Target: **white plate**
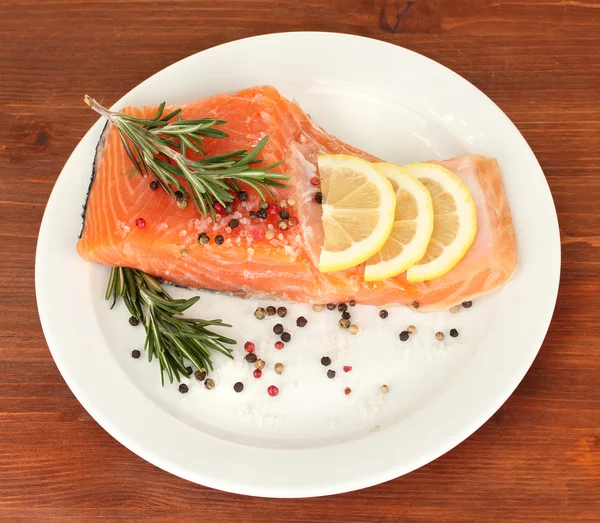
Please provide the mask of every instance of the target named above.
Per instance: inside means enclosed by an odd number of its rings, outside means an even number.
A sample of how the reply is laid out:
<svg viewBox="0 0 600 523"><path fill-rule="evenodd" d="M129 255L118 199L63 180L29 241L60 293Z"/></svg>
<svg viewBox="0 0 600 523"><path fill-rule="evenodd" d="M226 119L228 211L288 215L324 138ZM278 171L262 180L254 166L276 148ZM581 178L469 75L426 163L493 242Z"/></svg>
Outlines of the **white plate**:
<svg viewBox="0 0 600 523"><path fill-rule="evenodd" d="M36 264L36 291L42 325L53 356L65 380L84 407L116 439L149 462L186 479L226 491L270 497L304 497L345 492L373 485L412 471L448 451L475 431L501 406L522 379L540 348L551 318L558 289L560 259L559 234L555 208L542 170L521 134L498 107L467 81L439 64L403 48L361 37L324 33L287 33L250 38L216 47L182 60L146 80L114 106L181 103L258 84L270 84L300 103L313 119L337 136L388 161L398 164L477 153L499 159L518 235L519 271L504 289L456 315L447 313L420 315L398 307L384 323L373 307L358 307L351 312L363 330L354 338L337 329L334 312L313 313L307 306L289 305L288 326L302 313L310 320L306 329L291 328L293 340L281 353L272 349L272 320L256 321L251 315L258 302L202 293L197 315L226 318L236 324L232 332L240 341L253 338L267 367L261 381L253 379L240 346L232 363L218 357L217 386L211 392L190 381L190 392L183 397L174 385L161 389L157 366L130 357L132 348L141 348L142 332L129 326L123 306L111 312L103 298L108 268L81 261L75 249L95 148L104 122L96 123L78 145L60 175L47 206L39 236ZM456 326L462 335L441 346L433 340L434 331ZM332 357L338 376L329 381L319 360L325 353ZM398 339L398 332L413 322L420 331L403 345ZM264 389L273 382L282 388L278 398L269 398ZM286 362L286 371L279 377L270 369L276 361ZM235 394L231 386L240 378L247 384L243 393ZM378 392L381 383L389 384L389 394ZM349 397L342 392L347 385L354 390ZM340 368L346 364L354 366L348 374Z"/></svg>

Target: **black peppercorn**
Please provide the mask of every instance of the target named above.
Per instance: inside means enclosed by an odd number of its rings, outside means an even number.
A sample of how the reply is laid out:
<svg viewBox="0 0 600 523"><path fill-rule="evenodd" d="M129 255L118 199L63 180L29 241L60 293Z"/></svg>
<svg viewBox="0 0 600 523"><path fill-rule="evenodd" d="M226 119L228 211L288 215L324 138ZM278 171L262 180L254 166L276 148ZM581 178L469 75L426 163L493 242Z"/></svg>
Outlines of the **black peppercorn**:
<svg viewBox="0 0 600 523"><path fill-rule="evenodd" d="M399 336L400 340L404 342L408 340L409 338L409 333L406 331L402 331Z"/></svg>
<svg viewBox="0 0 600 523"><path fill-rule="evenodd" d="M328 303L330 304L327 304L327 309L331 311L335 310L336 309L336 305L332 303Z"/></svg>
<svg viewBox="0 0 600 523"><path fill-rule="evenodd" d="M270 316L272 316L276 314L276 308L273 306L268 306L266 309L267 314Z"/></svg>
<svg viewBox="0 0 600 523"><path fill-rule="evenodd" d="M315 195L315 200L318 204L322 204L323 198L322 192L317 192Z"/></svg>
<svg viewBox="0 0 600 523"><path fill-rule="evenodd" d="M178 200L182 199L184 196L182 191L177 190L174 194L175 199Z"/></svg>
<svg viewBox="0 0 600 523"><path fill-rule="evenodd" d="M291 341L291 334L290 334L287 332L283 332L281 335L281 340L287 343Z"/></svg>
<svg viewBox="0 0 600 523"><path fill-rule="evenodd" d="M273 332L278 335L282 334L284 329L282 324L277 323L273 328Z"/></svg>
<svg viewBox="0 0 600 523"><path fill-rule="evenodd" d="M234 218L235 219L231 219L228 224L230 228L234 229L235 228L239 226L239 220Z"/></svg>
<svg viewBox="0 0 600 523"><path fill-rule="evenodd" d="M327 356L325 356L321 358L321 364L324 366L329 366L331 363L331 358Z"/></svg>
<svg viewBox="0 0 600 523"><path fill-rule="evenodd" d="M138 359L140 357L141 353L139 350L133 350L131 354L131 355L134 359Z"/></svg>
<svg viewBox="0 0 600 523"><path fill-rule="evenodd" d="M263 219L267 218L267 214L268 214L266 210L264 209L260 209L260 210L256 212L256 216Z"/></svg>
<svg viewBox="0 0 600 523"><path fill-rule="evenodd" d="M453 328L454 329L451 329L449 333L451 337L455 337L454 338L458 337L459 334L457 330Z"/></svg>
<svg viewBox="0 0 600 523"><path fill-rule="evenodd" d="M472 301L466 301L462 303L463 307L466 308L471 308L472 306Z"/></svg>
<svg viewBox="0 0 600 523"><path fill-rule="evenodd" d="M419 305L420 306L418 301L414 301L412 305L413 308L415 309L419 309Z"/></svg>
<svg viewBox="0 0 600 523"><path fill-rule="evenodd" d="M341 303L337 305L337 307L338 311L343 312L345 312L347 310L348 306L344 303Z"/></svg>
<svg viewBox="0 0 600 523"><path fill-rule="evenodd" d="M237 195L238 199L241 201L246 201L248 198L248 193L245 191L240 191Z"/></svg>
<svg viewBox="0 0 600 523"><path fill-rule="evenodd" d="M222 245L224 242L224 237L221 235L217 235L215 238L215 243L218 245Z"/></svg>
<svg viewBox="0 0 600 523"><path fill-rule="evenodd" d="M249 363L253 363L256 362L258 358L256 354L254 353L249 353L245 356L245 360Z"/></svg>
<svg viewBox="0 0 600 523"><path fill-rule="evenodd" d="M154 180L149 183L151 191L152 190L155 191L159 188L159 184L156 180Z"/></svg>
<svg viewBox="0 0 600 523"><path fill-rule="evenodd" d="M278 316L283 317L285 317L287 314L287 308L282 306L277 308L277 312Z"/></svg>
<svg viewBox="0 0 600 523"><path fill-rule="evenodd" d="M242 392L244 388L244 386L242 382L236 382L233 387L234 391L238 393Z"/></svg>
<svg viewBox="0 0 600 523"><path fill-rule="evenodd" d="M307 324L307 320L305 317L301 316L297 318L296 322L297 326L302 328L306 326Z"/></svg>
<svg viewBox="0 0 600 523"><path fill-rule="evenodd" d="M186 369L187 375L191 375L193 372L193 370L191 366L190 366L186 367Z"/></svg>
<svg viewBox="0 0 600 523"><path fill-rule="evenodd" d="M194 374L195 378L200 381L204 381L204 378L205 380L207 374L206 371L201 370L197 370Z"/></svg>
<svg viewBox="0 0 600 523"><path fill-rule="evenodd" d="M349 320L351 318L351 314L348 312L346 311L342 313L342 319Z"/></svg>
<svg viewBox="0 0 600 523"><path fill-rule="evenodd" d="M286 220L287 219L290 217L290 214L288 210L284 209L282 209L281 211L280 209L279 215L282 219Z"/></svg>
<svg viewBox="0 0 600 523"><path fill-rule="evenodd" d="M129 318L129 322L131 326L135 326L139 325L139 321L136 317L132 316Z"/></svg>
<svg viewBox="0 0 600 523"><path fill-rule="evenodd" d="M224 212L226 215L230 215L233 211L233 206L231 203L227 203L225 207L224 208Z"/></svg>
<svg viewBox="0 0 600 523"><path fill-rule="evenodd" d="M355 307L356 305L356 301L354 300L350 300L349 303L350 307Z"/></svg>
<svg viewBox="0 0 600 523"><path fill-rule="evenodd" d="M179 392L183 394L187 393L189 390L188 386L184 384L180 384L178 388Z"/></svg>
<svg viewBox="0 0 600 523"><path fill-rule="evenodd" d="M333 379L335 377L336 373L335 371L330 369L330 370L327 371L327 376L329 379Z"/></svg>
<svg viewBox="0 0 600 523"><path fill-rule="evenodd" d="M388 311L386 310L380 310L379 315L381 319L386 319L388 316Z"/></svg>

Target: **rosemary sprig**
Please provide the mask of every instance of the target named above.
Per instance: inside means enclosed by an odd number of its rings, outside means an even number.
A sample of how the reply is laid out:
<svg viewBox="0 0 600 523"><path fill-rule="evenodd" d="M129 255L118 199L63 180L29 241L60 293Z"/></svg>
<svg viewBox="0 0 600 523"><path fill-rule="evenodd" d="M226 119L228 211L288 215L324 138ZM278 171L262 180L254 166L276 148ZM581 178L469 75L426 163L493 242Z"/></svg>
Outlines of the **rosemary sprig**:
<svg viewBox="0 0 600 523"><path fill-rule="evenodd" d="M287 187L280 181L289 179L286 175L270 171L280 165L283 161L257 167L262 161L258 156L270 138L266 136L251 150L239 150L224 154L206 157L194 160L186 156L188 149L203 155L204 137L223 138L228 135L216 127L227 122L206 118L187 120L181 118L181 108L164 115L165 102L161 103L155 116L150 119L143 119L108 110L87 94L84 99L88 106L109 120L117 129L126 152L132 162L134 171L143 176L153 175L165 192L175 197L181 207L185 207L191 197L201 214L214 214L213 205L216 201L224 205L234 200L234 192L240 191L239 182L243 182L256 191L264 201L268 195L273 198L271 187Z"/></svg>
<svg viewBox="0 0 600 523"><path fill-rule="evenodd" d="M135 269L117 267L111 269L105 298L112 301L111 309L115 304L118 298L122 298L131 315L145 326L146 338L144 348L148 354L148 362L157 357L160 364L162 385L166 373L170 383L181 381L180 375L187 376L185 359L199 370L212 370L211 351L218 351L231 358L232 350L225 345L236 344L235 340L211 331L207 328L213 326L231 327L220 320L203 320L182 317L183 313L199 300L198 296L188 299L173 299L162 287L158 280L152 276Z"/></svg>

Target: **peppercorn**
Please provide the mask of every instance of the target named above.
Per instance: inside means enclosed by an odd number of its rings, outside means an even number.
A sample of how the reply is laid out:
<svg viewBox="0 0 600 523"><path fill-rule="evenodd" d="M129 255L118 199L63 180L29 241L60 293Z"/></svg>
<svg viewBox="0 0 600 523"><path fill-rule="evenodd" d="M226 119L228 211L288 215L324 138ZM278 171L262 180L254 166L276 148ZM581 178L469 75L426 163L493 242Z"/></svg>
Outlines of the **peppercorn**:
<svg viewBox="0 0 600 523"><path fill-rule="evenodd" d="M285 220L281 220L278 222L278 226L280 230L287 230L288 228L288 224Z"/></svg>
<svg viewBox="0 0 600 523"><path fill-rule="evenodd" d="M255 368L261 370L265 367L265 361L261 359L258 359L254 364Z"/></svg>
<svg viewBox="0 0 600 523"><path fill-rule="evenodd" d="M347 319L340 319L338 323L339 327L343 329L348 329L350 326L350 321Z"/></svg>
<svg viewBox="0 0 600 523"><path fill-rule="evenodd" d="M276 314L276 308L273 306L268 306L266 309L267 314L270 316L272 316Z"/></svg>
<svg viewBox="0 0 600 523"><path fill-rule="evenodd" d="M419 305L420 306L418 301L414 301L412 305L413 308L415 309L419 309Z"/></svg>
<svg viewBox="0 0 600 523"><path fill-rule="evenodd" d="M234 218L235 219L231 219L228 224L230 228L234 229L235 228L239 226L239 220Z"/></svg>
<svg viewBox="0 0 600 523"><path fill-rule="evenodd" d="M244 345L244 347L245 351L250 353L255 351L255 345L253 342L249 341L247 341Z"/></svg>
<svg viewBox="0 0 600 523"><path fill-rule="evenodd" d="M308 323L306 318L302 316L301 316L297 318L296 323L297 326L302 328L306 326L307 324Z"/></svg>
<svg viewBox="0 0 600 523"><path fill-rule="evenodd" d="M266 210L265 209L261 209L256 212L256 216L260 218L264 219L266 218L268 214Z"/></svg>
<svg viewBox="0 0 600 523"><path fill-rule="evenodd" d="M206 377L206 371L201 370L197 370L194 374L195 378L199 381L203 381Z"/></svg>
<svg viewBox="0 0 600 523"><path fill-rule="evenodd" d="M458 337L459 333L458 332L454 327L453 329L451 329L449 333L451 337L455 338Z"/></svg>
<svg viewBox="0 0 600 523"><path fill-rule="evenodd" d="M252 220L256 218L257 217L257 213L254 211L250 211L249 214L249 218Z"/></svg>
<svg viewBox="0 0 600 523"><path fill-rule="evenodd" d="M413 325L409 325L406 330L409 334L413 334L416 333L417 330L415 326Z"/></svg>
<svg viewBox="0 0 600 523"><path fill-rule="evenodd" d="M275 235L274 231L269 229L265 233L265 237L267 240L271 240L273 239Z"/></svg>
<svg viewBox="0 0 600 523"><path fill-rule="evenodd" d="M236 382L233 387L234 391L237 393L243 392L244 386L242 382Z"/></svg>
<svg viewBox="0 0 600 523"><path fill-rule="evenodd" d="M237 195L238 199L241 201L246 201L248 198L248 193L245 191L240 191Z"/></svg>
<svg viewBox="0 0 600 523"><path fill-rule="evenodd" d="M257 319L261 320L265 318L266 312L264 308L260 307L259 307L255 310L254 315Z"/></svg>
<svg viewBox="0 0 600 523"><path fill-rule="evenodd" d="M183 209L187 208L188 204L188 200L189 199L181 197L183 198L178 198L176 201L177 206L182 209Z"/></svg>
<svg viewBox="0 0 600 523"><path fill-rule="evenodd" d="M350 334L355 335L359 332L359 329L357 325L354 324L350 326L349 329Z"/></svg>
<svg viewBox="0 0 600 523"><path fill-rule="evenodd" d="M156 191L159 187L158 181L154 180L150 182L150 188L152 191Z"/></svg>
<svg viewBox="0 0 600 523"><path fill-rule="evenodd" d="M349 395L352 392L350 387L346 387L344 390L345 395Z"/></svg>
<svg viewBox="0 0 600 523"><path fill-rule="evenodd" d="M215 238L215 243L218 245L222 245L224 242L224 237L221 235L217 235Z"/></svg>
<svg viewBox="0 0 600 523"><path fill-rule="evenodd" d="M435 336L438 341L442 341L444 340L445 336L442 332L437 332L435 335Z"/></svg>
<svg viewBox="0 0 600 523"><path fill-rule="evenodd" d="M198 243L203 244L207 244L210 240L210 239L206 232L203 232L199 234L198 239Z"/></svg>
<svg viewBox="0 0 600 523"><path fill-rule="evenodd" d="M214 388L215 384L213 380L209 378L205 380L204 385L206 389L211 390Z"/></svg>
<svg viewBox="0 0 600 523"><path fill-rule="evenodd" d="M140 217L141 218L137 218L135 222L136 227L140 228L141 229L145 228L146 224L146 223L145 219Z"/></svg>
<svg viewBox="0 0 600 523"><path fill-rule="evenodd" d="M277 396L279 394L279 390L277 386L272 385L268 387L267 391L270 396L273 397Z"/></svg>
<svg viewBox="0 0 600 523"><path fill-rule="evenodd" d="M317 312L321 312L323 310L323 306L319 304L314 304L312 307L313 311Z"/></svg>
<svg viewBox="0 0 600 523"><path fill-rule="evenodd" d="M176 192L175 190L174 196L176 200L182 199L184 196L183 192L179 190L177 190Z"/></svg>
<svg viewBox="0 0 600 523"><path fill-rule="evenodd" d="M287 223L289 227L293 227L297 225L298 224L298 220L296 218L290 217Z"/></svg>
<svg viewBox="0 0 600 523"><path fill-rule="evenodd" d="M141 353L139 350L133 350L131 354L131 355L134 359L138 359L140 357Z"/></svg>
<svg viewBox="0 0 600 523"><path fill-rule="evenodd" d="M473 303L471 302L473 301L466 301L462 303L462 306L465 308L471 308Z"/></svg>
<svg viewBox="0 0 600 523"><path fill-rule="evenodd" d="M315 195L314 200L315 198L316 203L321 204L322 204L323 201L323 197L322 192L317 192Z"/></svg>
<svg viewBox="0 0 600 523"><path fill-rule="evenodd" d="M193 372L193 370L191 366L187 366L186 368L186 372L188 376L192 374Z"/></svg>
<svg viewBox="0 0 600 523"><path fill-rule="evenodd" d="M178 388L179 392L183 394L187 393L189 390L188 386L185 384L180 384Z"/></svg>
<svg viewBox="0 0 600 523"><path fill-rule="evenodd" d="M254 363L256 362L258 358L256 354L254 353L249 353L245 356L245 360L249 363Z"/></svg>
<svg viewBox="0 0 600 523"><path fill-rule="evenodd" d="M279 211L279 217L285 220L289 218L290 216L290 215L289 211L283 209Z"/></svg>
<svg viewBox="0 0 600 523"><path fill-rule="evenodd" d="M331 358L327 356L323 356L320 361L323 366L329 366L331 363Z"/></svg>
<svg viewBox="0 0 600 523"><path fill-rule="evenodd" d="M387 393L389 389L387 385L383 384L385 385L382 385L380 389L382 393Z"/></svg>
<svg viewBox="0 0 600 523"><path fill-rule="evenodd" d="M287 308L282 306L277 308L277 312L278 316L282 317L282 318L286 316L287 314Z"/></svg>
<svg viewBox="0 0 600 523"><path fill-rule="evenodd" d="M228 215L232 214L233 210L233 206L231 203L227 203L224 209L224 213L227 215Z"/></svg>
<svg viewBox="0 0 600 523"><path fill-rule="evenodd" d="M449 310L450 313L455 314L459 312L460 308L458 305L452 306Z"/></svg>
<svg viewBox="0 0 600 523"><path fill-rule="evenodd" d="M282 324L277 323L273 328L273 332L278 335L282 334L284 329Z"/></svg>
<svg viewBox="0 0 600 523"><path fill-rule="evenodd" d="M335 310L336 309L336 305L332 303L328 303L330 304L327 304L327 309L331 311Z"/></svg>
<svg viewBox="0 0 600 523"><path fill-rule="evenodd" d="M281 341L277 341L274 345L277 350L282 350L284 347L284 343Z"/></svg>
<svg viewBox="0 0 600 523"><path fill-rule="evenodd" d="M282 208L286 208L288 205L288 201L284 200L281 200L279 203L279 207Z"/></svg>
<svg viewBox="0 0 600 523"><path fill-rule="evenodd" d="M266 201L261 201L259 206L261 210L267 210L269 207L269 203Z"/></svg>
<svg viewBox="0 0 600 523"><path fill-rule="evenodd" d="M403 342L407 341L409 338L409 333L406 331L402 331L399 336L400 340Z"/></svg>
<svg viewBox="0 0 600 523"><path fill-rule="evenodd" d="M389 314L387 310L380 310L379 312L379 316L381 319L385 319L387 318Z"/></svg>
<svg viewBox="0 0 600 523"><path fill-rule="evenodd" d="M223 211L223 207L221 203L217 202L215 202L213 206L214 208L217 212L221 212Z"/></svg>
<svg viewBox="0 0 600 523"><path fill-rule="evenodd" d="M296 200L293 198L289 198L287 201L287 202L289 205L290 206L294 206L296 204Z"/></svg>
<svg viewBox="0 0 600 523"><path fill-rule="evenodd" d="M352 370L352 366L343 366L343 371L346 373L351 371Z"/></svg>
<svg viewBox="0 0 600 523"><path fill-rule="evenodd" d="M336 373L334 370L330 369L327 372L327 376L329 379L333 379L335 377Z"/></svg>
<svg viewBox="0 0 600 523"><path fill-rule="evenodd" d="M321 180L317 177L315 176L310 178L310 183L313 185L319 185L320 181Z"/></svg>
<svg viewBox="0 0 600 523"><path fill-rule="evenodd" d="M287 343L291 341L291 334L287 332L283 332L281 335L281 340Z"/></svg>
<svg viewBox="0 0 600 523"><path fill-rule="evenodd" d="M343 312L347 311L348 306L344 303L341 303L337 305L337 307L338 311Z"/></svg>
<svg viewBox="0 0 600 523"><path fill-rule="evenodd" d="M284 369L284 365L281 363L276 363L274 366L274 368L275 372L279 375L281 375Z"/></svg>
<svg viewBox="0 0 600 523"><path fill-rule="evenodd" d="M354 300L350 300L349 302L349 306L351 307L355 307L356 305L356 301Z"/></svg>
<svg viewBox="0 0 600 523"><path fill-rule="evenodd" d="M129 319L129 323L131 326L135 326L139 325L139 321L135 316L131 316Z"/></svg>
<svg viewBox="0 0 600 523"><path fill-rule="evenodd" d="M346 311L342 313L342 319L346 319L347 320L351 318L351 314L348 312Z"/></svg>

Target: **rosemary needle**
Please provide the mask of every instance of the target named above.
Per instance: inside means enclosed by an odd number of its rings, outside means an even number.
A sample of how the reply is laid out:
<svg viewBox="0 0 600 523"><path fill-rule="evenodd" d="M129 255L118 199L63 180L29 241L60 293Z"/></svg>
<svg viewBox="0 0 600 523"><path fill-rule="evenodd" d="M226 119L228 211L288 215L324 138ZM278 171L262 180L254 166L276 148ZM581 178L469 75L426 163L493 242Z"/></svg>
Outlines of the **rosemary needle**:
<svg viewBox="0 0 600 523"><path fill-rule="evenodd" d="M156 278L136 269L117 267L111 269L105 297L107 301L113 299L111 309L115 304L118 298L122 298L130 314L144 325L146 336L144 348L148 353L148 362L157 357L159 361L163 387L165 382L164 377L166 372L170 383L179 382L182 376L187 376L185 359L189 361L199 370L212 370L211 351L218 351L231 358L232 350L225 345L236 344L235 340L209 330L210 326L231 327L220 320L204 320L182 317L183 313L199 300L198 296L188 299L173 299L162 287Z"/></svg>
<svg viewBox="0 0 600 523"><path fill-rule="evenodd" d="M116 127L125 150L133 165L133 171L143 176L153 175L165 192L177 199L176 193L180 190L179 198L192 199L201 214L214 214L213 205L216 201L224 205L234 200L234 192L240 192L239 182L243 182L256 191L264 201L268 196L274 198L270 187L287 187L280 181L289 179L286 175L275 172L267 172L279 166L283 161L257 167L263 161L257 157L270 139L267 135L250 151L244 149L213 156L204 156L204 138L225 138L227 134L216 127L227 122L208 118L189 120L181 119L181 108L164 115L165 103L161 103L155 116L151 119L137 118L126 114L108 110L88 95L83 98L88 106L106 118ZM201 159L192 159L185 156L188 150L201 154Z"/></svg>

